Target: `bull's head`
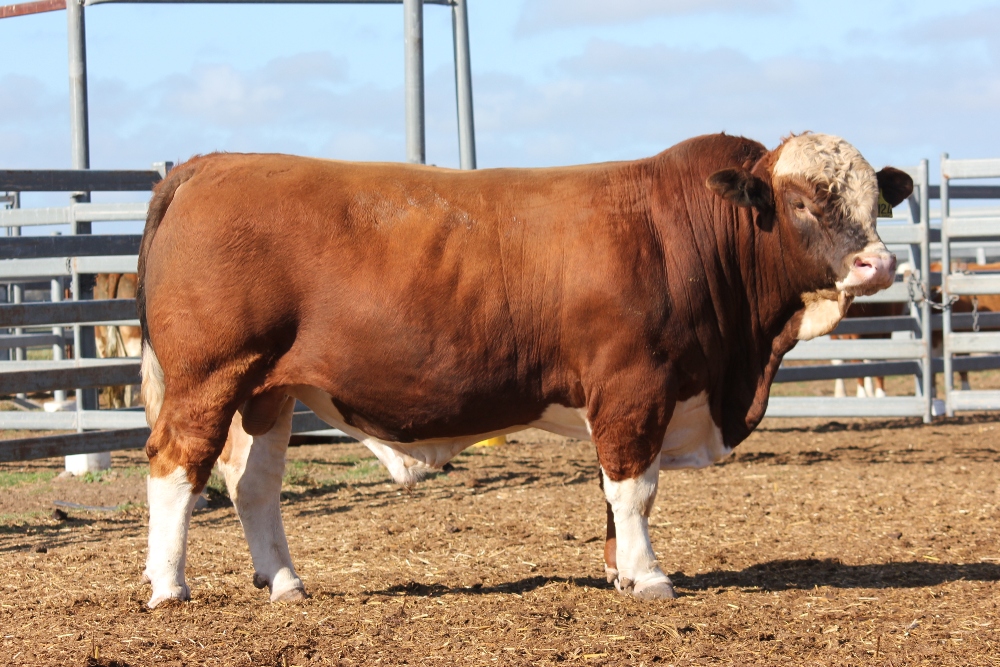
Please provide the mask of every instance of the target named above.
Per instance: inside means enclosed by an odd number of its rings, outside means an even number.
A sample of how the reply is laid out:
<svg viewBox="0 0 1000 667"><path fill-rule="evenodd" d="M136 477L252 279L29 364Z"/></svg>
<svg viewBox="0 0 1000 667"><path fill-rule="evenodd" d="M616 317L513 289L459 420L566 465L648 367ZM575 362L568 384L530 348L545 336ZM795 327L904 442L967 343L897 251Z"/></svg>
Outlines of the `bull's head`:
<svg viewBox="0 0 1000 667"><path fill-rule="evenodd" d="M877 173L854 147L839 137L819 134L792 136L748 169L725 169L712 174L706 182L710 189L737 205L758 209L757 219L768 226L775 224L786 243L782 251L790 254L797 272L796 282L804 286L802 297L805 307L798 338L806 339L827 333L835 327L855 296L870 295L891 285L895 277L896 257L890 254L876 232L879 195L892 206L899 204L913 191L912 179L902 171L888 166Z"/></svg>

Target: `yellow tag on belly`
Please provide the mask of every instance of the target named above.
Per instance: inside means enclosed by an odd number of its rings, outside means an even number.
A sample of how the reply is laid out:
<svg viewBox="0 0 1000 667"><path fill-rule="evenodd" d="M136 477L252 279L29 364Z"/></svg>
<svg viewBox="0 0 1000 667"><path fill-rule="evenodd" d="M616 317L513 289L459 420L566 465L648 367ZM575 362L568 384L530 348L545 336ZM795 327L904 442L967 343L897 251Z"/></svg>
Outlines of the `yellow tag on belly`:
<svg viewBox="0 0 1000 667"><path fill-rule="evenodd" d="M881 190L879 190L878 203L878 217L883 218L893 218L892 207L884 198Z"/></svg>

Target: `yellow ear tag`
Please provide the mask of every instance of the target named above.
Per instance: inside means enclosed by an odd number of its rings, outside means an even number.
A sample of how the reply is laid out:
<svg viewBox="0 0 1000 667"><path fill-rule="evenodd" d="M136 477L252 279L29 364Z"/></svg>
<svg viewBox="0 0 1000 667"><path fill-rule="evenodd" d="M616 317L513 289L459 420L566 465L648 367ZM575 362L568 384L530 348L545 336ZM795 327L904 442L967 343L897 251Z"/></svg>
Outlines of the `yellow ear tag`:
<svg viewBox="0 0 1000 667"><path fill-rule="evenodd" d="M878 217L883 218L893 218L892 207L884 198L881 190L879 190L878 203Z"/></svg>

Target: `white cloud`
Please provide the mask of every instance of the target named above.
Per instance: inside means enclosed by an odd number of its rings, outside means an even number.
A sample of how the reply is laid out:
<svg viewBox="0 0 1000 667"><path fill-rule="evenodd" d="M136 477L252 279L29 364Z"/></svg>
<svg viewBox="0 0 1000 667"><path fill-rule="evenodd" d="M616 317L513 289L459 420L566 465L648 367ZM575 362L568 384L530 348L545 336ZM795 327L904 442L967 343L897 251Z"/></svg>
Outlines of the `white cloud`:
<svg viewBox="0 0 1000 667"><path fill-rule="evenodd" d="M594 39L579 56L563 60L549 80L536 84L514 77L480 77L477 89L477 124L483 164L547 164L638 157L652 154L692 135L719 131L744 134L773 147L787 132L809 130L843 135L877 162L890 160L914 162L920 157L932 158L945 149L968 157L1000 154L997 135L989 130L1000 115L1000 74L995 67L959 58L942 58L932 67L911 67L885 58L861 57L839 60L787 56L756 61L733 50L687 51L662 46L638 47Z"/></svg>
<svg viewBox="0 0 1000 667"><path fill-rule="evenodd" d="M523 32L533 32L577 26L591 25L596 26L631 23L653 18L690 14L701 14L714 12L757 13L769 13L791 7L791 0L537 0L524 3L516 26Z"/></svg>
<svg viewBox="0 0 1000 667"><path fill-rule="evenodd" d="M662 45L639 46L595 38L577 54L524 76L476 69L474 87L479 166L537 166L647 156L695 134L724 130L747 135L773 147L783 134L807 129L842 134L876 162L911 163L947 150L957 157L1000 156L1000 138L993 129L1000 114L1000 70L995 53L953 48L953 41L928 52L934 55L917 65L910 57L791 55L757 59L733 49L681 49ZM103 168L143 167L155 160L178 159L215 150L275 151L358 160L404 160L403 92L401 86L352 82L344 62L323 51L274 59L251 69L216 62L142 83L106 78L90 80L92 165ZM7 168L68 166L68 106L65 89L29 76L0 76L0 163ZM457 164L453 75L450 66L427 72L427 161L444 165ZM989 24L998 11L944 23L943 35L959 36L963 20ZM886 39L907 40L924 27L915 24ZM992 30L983 29L978 40L996 43Z"/></svg>

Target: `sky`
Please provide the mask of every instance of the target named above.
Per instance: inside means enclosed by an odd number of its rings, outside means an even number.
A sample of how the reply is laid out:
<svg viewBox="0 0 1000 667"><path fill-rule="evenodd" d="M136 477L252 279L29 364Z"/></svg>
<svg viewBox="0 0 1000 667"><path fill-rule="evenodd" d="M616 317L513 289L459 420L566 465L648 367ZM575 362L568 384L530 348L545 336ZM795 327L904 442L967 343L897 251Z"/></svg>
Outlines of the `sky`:
<svg viewBox="0 0 1000 667"><path fill-rule="evenodd" d="M874 165L912 165L930 158L932 178L943 150L955 157L1000 157L1000 3L977 0L844 0L836 3L799 0L468 0L478 166L482 167L555 165L647 157L693 135L722 131L749 136L773 148L787 133L807 130L838 134L857 146ZM291 153L354 160L405 160L402 5L234 5L102 4L86 8L92 168L137 168L217 150ZM65 11L0 20L0 168L68 168L70 163L66 23ZM428 4L424 10L428 163L456 168L458 159L450 8Z"/></svg>

